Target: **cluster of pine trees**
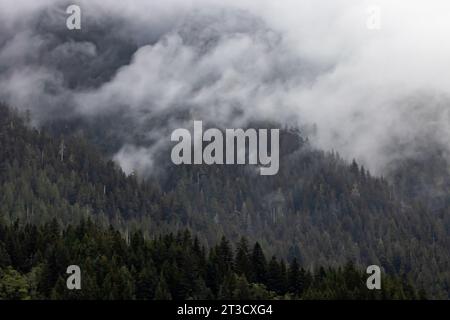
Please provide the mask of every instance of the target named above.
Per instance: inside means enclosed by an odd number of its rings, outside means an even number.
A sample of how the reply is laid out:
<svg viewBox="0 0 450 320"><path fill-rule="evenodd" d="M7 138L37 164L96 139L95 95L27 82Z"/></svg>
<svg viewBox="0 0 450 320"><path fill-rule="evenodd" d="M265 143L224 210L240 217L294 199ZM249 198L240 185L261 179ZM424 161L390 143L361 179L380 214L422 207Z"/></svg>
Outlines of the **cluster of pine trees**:
<svg viewBox="0 0 450 320"><path fill-rule="evenodd" d="M83 221L76 227L69 226L64 231L55 220L42 226L14 224L10 226L0 224L0 299L210 299L412 299L425 298L424 292L418 292L404 279L392 277L383 277L381 290L368 290L365 283L367 275L348 262L343 268L331 269L319 268L313 272L300 268L295 258L289 265L275 257L268 260L258 242L250 249L247 239L242 238L235 248L224 238L215 246L208 250L188 231L145 239L142 233L136 232L125 238L113 228L102 229L89 220ZM81 266L81 290L68 290L66 284L66 267L73 264Z"/></svg>
<svg viewBox="0 0 450 320"><path fill-rule="evenodd" d="M33 128L29 125L30 114L20 115L9 107L0 105L0 217L6 225L13 225L17 219L23 224L41 225L55 219L63 228L74 226L89 218L102 228L107 228L111 225L126 238L134 231L141 231L147 239L157 234L175 233L186 228L192 231L202 244L213 248L224 236L235 244L245 235L251 242L259 242L269 256L274 254L290 262L296 260L306 271L317 270L317 266L331 266L335 269L351 260L360 268L373 264L379 265L390 275L405 275L419 288L424 287L432 297L448 298L450 293L450 235L450 221L446 209L432 212L418 201L409 201L384 179L374 177L355 162L348 164L333 152L328 153L315 150L295 131L283 130L281 136L281 159L279 175L262 178L252 166L173 166L164 157L170 156L170 144L167 152L161 154L159 173L141 180L136 174L126 176L117 165L108 160L79 134L65 135L58 131ZM99 121L95 130L109 130ZM90 138L89 130L84 135Z"/></svg>

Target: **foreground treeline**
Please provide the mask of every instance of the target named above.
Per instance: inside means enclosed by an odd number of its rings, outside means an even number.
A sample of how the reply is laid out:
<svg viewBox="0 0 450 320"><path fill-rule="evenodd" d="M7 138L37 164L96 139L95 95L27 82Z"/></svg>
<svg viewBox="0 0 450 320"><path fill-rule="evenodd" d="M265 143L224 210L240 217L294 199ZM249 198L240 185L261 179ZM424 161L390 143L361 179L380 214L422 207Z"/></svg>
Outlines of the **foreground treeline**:
<svg viewBox="0 0 450 320"><path fill-rule="evenodd" d="M425 298L425 294L417 291L403 279L388 277L382 278L382 291L369 291L366 286L367 275L349 263L342 268L332 269L317 268L314 272L301 268L295 259L289 264L274 257L268 260L258 243L250 247L245 237L234 247L224 237L219 244L208 250L186 231L145 240L140 232L125 236L112 228L103 229L88 221L83 221L77 226L61 230L57 222L52 222L38 227L33 225L21 226L17 223L10 226L0 225L0 299L275 299L414 299ZM66 267L75 264L81 267L81 290L68 290L66 284Z"/></svg>

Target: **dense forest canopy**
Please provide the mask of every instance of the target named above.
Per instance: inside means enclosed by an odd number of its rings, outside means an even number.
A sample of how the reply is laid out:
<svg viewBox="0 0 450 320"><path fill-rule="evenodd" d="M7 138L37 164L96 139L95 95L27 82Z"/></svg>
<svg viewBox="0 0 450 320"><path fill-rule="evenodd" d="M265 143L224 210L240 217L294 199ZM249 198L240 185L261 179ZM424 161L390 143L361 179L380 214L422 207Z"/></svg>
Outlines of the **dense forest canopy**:
<svg viewBox="0 0 450 320"><path fill-rule="evenodd" d="M53 221L64 230L90 218L100 228L96 232L112 227L118 231L126 241L135 232L140 232L145 239L187 228L207 250L213 249L225 235L232 243L236 243L244 236L251 242L259 242L269 256L277 253L277 259L285 259L287 265L295 261L307 272L315 273L321 267L333 267L330 274L334 274L349 261L354 261L357 270L371 264L379 264L387 274L402 277L419 291L423 287L432 297L449 298L449 229L448 204L431 208L382 178L373 177L368 171L355 162L348 164L336 153L315 150L296 130L284 129L281 138L281 161L279 174L272 177L261 177L250 166L174 166L165 161L162 155L160 174L142 179L135 174L127 175L115 164L104 156L80 134L71 135L33 128L27 125L29 114L22 115L3 105L0 109L0 218L6 229L17 223L27 230L34 230L24 225L44 225ZM22 275L31 271L32 261L28 268L18 262L13 268ZM288 292L268 286L268 290L283 296ZM63 243L66 239L63 233L58 235ZM217 287L211 297L218 297ZM45 291L45 297L50 297L51 291ZM256 282L267 285L266 279ZM244 280L252 284L251 277Z"/></svg>
<svg viewBox="0 0 450 320"><path fill-rule="evenodd" d="M141 233L131 233L127 239L112 228L102 229L90 221L83 221L75 227L70 226L63 231L55 220L39 227L28 225L22 227L17 224L10 226L0 225L0 299L211 299L426 299L424 290L416 290L406 278L388 276L384 277L382 290L368 290L366 286L367 275L349 262L341 268L333 269L320 267L313 272L301 268L295 258L289 265L275 257L267 259L260 245L256 243L251 247L246 239L242 238L234 249L225 238L207 252L204 246L187 231L145 239ZM78 264L83 271L82 290L67 291L65 273L67 265Z"/></svg>

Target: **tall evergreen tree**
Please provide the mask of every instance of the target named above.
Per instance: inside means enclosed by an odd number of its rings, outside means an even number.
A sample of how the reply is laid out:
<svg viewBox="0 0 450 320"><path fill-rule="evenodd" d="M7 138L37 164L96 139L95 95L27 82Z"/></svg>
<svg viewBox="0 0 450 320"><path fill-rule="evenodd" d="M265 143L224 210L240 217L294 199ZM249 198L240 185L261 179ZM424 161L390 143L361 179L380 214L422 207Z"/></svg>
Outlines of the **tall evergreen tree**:
<svg viewBox="0 0 450 320"><path fill-rule="evenodd" d="M266 278L267 266L267 262L265 256L259 243L255 243L252 254L253 276L253 277L252 281L258 283L265 283Z"/></svg>

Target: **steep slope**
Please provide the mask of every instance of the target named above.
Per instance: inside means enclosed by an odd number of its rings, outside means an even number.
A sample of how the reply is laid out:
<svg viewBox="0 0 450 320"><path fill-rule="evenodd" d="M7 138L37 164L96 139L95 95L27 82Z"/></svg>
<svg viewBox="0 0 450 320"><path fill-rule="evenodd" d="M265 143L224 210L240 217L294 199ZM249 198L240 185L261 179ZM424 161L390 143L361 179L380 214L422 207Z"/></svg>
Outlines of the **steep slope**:
<svg viewBox="0 0 450 320"><path fill-rule="evenodd" d="M28 128L14 112L3 106L0 110L0 198L0 217L7 222L17 219L33 223L41 224L56 217L64 225L75 223L88 216L105 227L110 222L124 233L140 227L146 235L188 228L197 235L202 243L213 245L224 235L234 242L244 235L251 241L259 241L269 254L276 253L291 260L295 256L306 269L313 269L320 265L342 265L351 259L359 265L379 264L389 273L407 275L417 287L424 286L433 297L449 298L449 220L445 211L433 212L419 202L406 203L384 179L373 177L356 163L348 164L336 154L314 150L295 130L283 130L280 174L270 177L261 177L251 166L172 166L166 159L168 153L162 153L159 174L140 182L135 175L127 176L112 162L104 160L100 154L79 135L69 137L50 135L43 131Z"/></svg>

